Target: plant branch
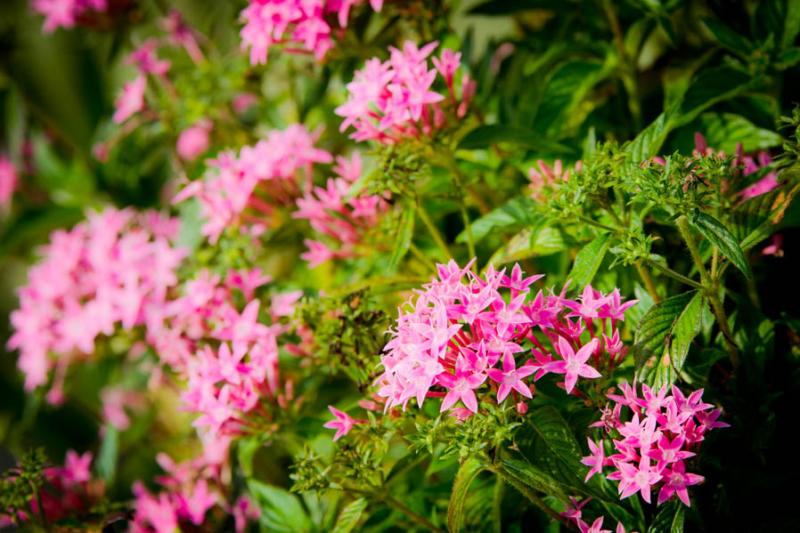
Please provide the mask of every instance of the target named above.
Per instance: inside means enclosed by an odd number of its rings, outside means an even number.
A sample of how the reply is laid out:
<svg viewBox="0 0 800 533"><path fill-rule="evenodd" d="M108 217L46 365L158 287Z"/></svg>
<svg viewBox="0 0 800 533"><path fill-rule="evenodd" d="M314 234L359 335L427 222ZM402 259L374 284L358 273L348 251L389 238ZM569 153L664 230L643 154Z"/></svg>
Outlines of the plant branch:
<svg viewBox="0 0 800 533"><path fill-rule="evenodd" d="M685 215L681 215L676 221L678 229L689 250L695 265L701 277L702 288L711 306L712 310L725 340L730 359L735 368L739 366L740 361L737 346L734 340L723 305L719 297L719 291L718 280L711 277L706 269L698 247L691 230L688 220Z"/></svg>
<svg viewBox="0 0 800 533"><path fill-rule="evenodd" d="M444 254L446 260L452 258L452 255L446 242L442 235L434 223L418 198L417 199L417 212L420 219L427 228L433 239Z"/></svg>

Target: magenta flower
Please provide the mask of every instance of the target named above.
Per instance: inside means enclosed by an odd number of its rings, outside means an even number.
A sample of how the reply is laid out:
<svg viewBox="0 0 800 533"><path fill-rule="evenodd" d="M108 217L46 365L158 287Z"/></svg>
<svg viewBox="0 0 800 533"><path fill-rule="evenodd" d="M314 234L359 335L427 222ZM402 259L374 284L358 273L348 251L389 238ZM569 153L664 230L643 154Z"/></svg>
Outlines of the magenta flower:
<svg viewBox="0 0 800 533"><path fill-rule="evenodd" d="M429 43L419 48L414 42L406 41L401 50L390 46L390 59L384 62L374 58L367 61L362 69L356 72L353 81L347 85L349 99L334 111L344 119L339 130L344 131L351 126L356 130L351 137L359 141L374 140L389 144L396 142L403 138L427 135L442 127L446 120L446 108L453 115L461 117L473 95L473 84L466 74L461 83L461 95L457 94L453 75L460 66L460 55L448 50L443 50L441 58L434 58L435 69L430 67L428 59L438 42ZM448 93L447 97L433 88L434 82L441 77Z"/></svg>
<svg viewBox="0 0 800 533"><path fill-rule="evenodd" d="M18 176L16 168L11 161L0 154L0 209L8 208L11 203L11 200L18 184Z"/></svg>
<svg viewBox="0 0 800 533"><path fill-rule="evenodd" d="M601 377L601 374L594 368L585 363L594 352L598 344L597 339L593 339L587 344L579 349L577 354L568 341L562 337L559 336L556 347L558 355L562 357L563 361L555 361L547 364L547 371L565 375L565 388L568 393L572 392L579 376L589 379L595 379Z"/></svg>
<svg viewBox="0 0 800 533"><path fill-rule="evenodd" d="M671 468L663 470L663 477L665 482L660 491L658 497L658 503L661 504L665 502L675 495L687 506L690 506L690 501L688 495L687 487L701 483L705 479L701 476L696 474L685 472L685 464L680 461L673 464Z"/></svg>
<svg viewBox="0 0 800 533"><path fill-rule="evenodd" d="M346 413L341 411L330 405L328 407L330 412L334 415L335 419L325 423L323 427L330 429L335 429L336 432L333 438L334 442L347 434L359 421L351 417Z"/></svg>
<svg viewBox="0 0 800 533"><path fill-rule="evenodd" d="M478 409L478 403L474 390L482 385L486 379L486 375L472 374L459 374L454 376L450 374L444 373L438 376L439 383L446 387L448 391L442 402L440 411L445 411L451 408L459 399L470 412L476 413Z"/></svg>

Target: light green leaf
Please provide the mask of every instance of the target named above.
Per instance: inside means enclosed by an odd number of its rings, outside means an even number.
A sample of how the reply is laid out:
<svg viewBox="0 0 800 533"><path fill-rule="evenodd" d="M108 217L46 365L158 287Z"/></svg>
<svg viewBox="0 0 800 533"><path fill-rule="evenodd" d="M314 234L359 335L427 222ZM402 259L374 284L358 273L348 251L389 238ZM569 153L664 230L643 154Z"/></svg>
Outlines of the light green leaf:
<svg viewBox="0 0 800 533"><path fill-rule="evenodd" d="M466 499L469 492L469 487L474 480L485 467L481 461L474 457L470 457L461 465L456 476L453 486L448 507L447 515L448 531L455 532L461 531L465 515L464 511Z"/></svg>
<svg viewBox="0 0 800 533"><path fill-rule="evenodd" d="M595 275L599 269L610 245L608 234L602 234L596 238L581 249L576 256L572 269L567 278L572 281L572 288L576 290L581 291L586 285L590 284Z"/></svg>
<svg viewBox="0 0 800 533"><path fill-rule="evenodd" d="M363 498L358 498L347 505L340 513L333 529L333 533L348 533L354 529L360 520L363 513L367 507L367 501Z"/></svg>
<svg viewBox="0 0 800 533"><path fill-rule="evenodd" d="M523 148L549 153L560 154L568 154L574 151L570 148L555 142L532 130L518 126L504 125L485 125L477 127L466 134L458 144L458 149L476 149L485 148L501 142L515 144Z"/></svg>
<svg viewBox="0 0 800 533"><path fill-rule="evenodd" d="M410 247L414 231L414 227L416 211L416 206L412 202L408 202L400 215L395 242L389 264L389 268L393 270L407 253Z"/></svg>
<svg viewBox="0 0 800 533"><path fill-rule="evenodd" d="M297 497L284 489L263 483L254 479L250 479L247 484L251 495L259 507L261 512L260 521L263 527L270 531L290 533L311 531L312 524L305 510Z"/></svg>
<svg viewBox="0 0 800 533"><path fill-rule="evenodd" d="M510 478L514 481L514 485L521 484L533 490L555 498L566 503L568 496L563 487L549 474L525 460L510 458L501 459L495 466L502 472L504 478Z"/></svg>
<svg viewBox="0 0 800 533"><path fill-rule="evenodd" d="M108 484L112 484L115 477L117 465L119 446L119 434L117 429L110 424L106 424L103 438L95 465L98 476Z"/></svg>
<svg viewBox="0 0 800 533"><path fill-rule="evenodd" d="M701 131L710 146L730 154L734 153L738 143L742 143L743 151L750 152L767 149L782 145L783 137L776 132L758 127L748 120L740 115L729 113L704 113L699 118L699 125L696 131Z"/></svg>
<svg viewBox="0 0 800 533"><path fill-rule="evenodd" d="M498 230L517 230L525 226L534 224L536 220L535 203L532 199L526 196L517 196L506 203L474 221L471 225L473 239L477 242L481 241L488 235ZM456 241L462 243L466 242L466 231L457 236Z"/></svg>
<svg viewBox="0 0 800 533"><path fill-rule="evenodd" d="M738 268L748 280L752 277L752 272L749 264L739 243L731 232L717 220L708 214L698 211L693 215L692 220L693 226L707 239L720 250L723 255L730 260L732 264Z"/></svg>

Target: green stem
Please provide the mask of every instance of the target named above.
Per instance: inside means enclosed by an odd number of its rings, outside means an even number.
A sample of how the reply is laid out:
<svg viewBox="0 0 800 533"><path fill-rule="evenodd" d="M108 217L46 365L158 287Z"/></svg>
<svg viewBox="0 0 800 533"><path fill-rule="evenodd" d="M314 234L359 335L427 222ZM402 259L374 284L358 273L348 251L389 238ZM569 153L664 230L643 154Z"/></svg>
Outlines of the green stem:
<svg viewBox="0 0 800 533"><path fill-rule="evenodd" d="M661 301L651 276L649 272L644 268L640 261L635 264L635 267L640 277L644 283L647 290L653 299L655 304Z"/></svg>
<svg viewBox="0 0 800 533"><path fill-rule="evenodd" d="M409 249L416 258L432 271L434 272L436 271L436 267L435 263L428 258L417 246L412 243L409 244Z"/></svg>
<svg viewBox="0 0 800 533"><path fill-rule="evenodd" d="M428 530L440 533L444 533L444 530L436 526L425 517L415 512L402 502L387 494L385 494L382 499L383 502L406 515L412 521Z"/></svg>
<svg viewBox="0 0 800 533"><path fill-rule="evenodd" d="M497 476L493 492L492 513L492 520L495 532L498 533L502 532L502 501L505 490L505 483L501 477Z"/></svg>
<svg viewBox="0 0 800 533"><path fill-rule="evenodd" d="M462 175L457 163L452 153L448 151L444 158L445 165L451 173L453 178L454 183L459 195L459 208L467 239L468 250L470 258L477 257L471 225L466 208L466 190L462 179Z"/></svg>
<svg viewBox="0 0 800 533"><path fill-rule="evenodd" d="M678 229L689 250L695 265L699 272L704 293L708 299L715 317L725 340L731 362L736 369L739 365L740 361L737 347L730 329L727 317L719 297L718 279L712 279L707 271L698 247L690 228L689 222L685 215L681 215L676 221Z"/></svg>
<svg viewBox="0 0 800 533"><path fill-rule="evenodd" d="M603 9L610 25L612 32L620 63L620 77L625 88L628 94L628 107L634 122L634 126L637 131L641 129L642 125L642 116L637 79L636 78L636 67L632 59L627 52L625 46L623 33L614 7L614 3L610 0L603 0Z"/></svg>
<svg viewBox="0 0 800 533"><path fill-rule="evenodd" d="M433 239L444 254L445 259L451 259L452 255L446 242L420 201L417 198L417 212L419 217L430 233Z"/></svg>
<svg viewBox="0 0 800 533"><path fill-rule="evenodd" d="M669 277L681 282L692 287L696 289L702 289L703 287L701 284L669 268L664 266L657 262L648 258L647 263Z"/></svg>

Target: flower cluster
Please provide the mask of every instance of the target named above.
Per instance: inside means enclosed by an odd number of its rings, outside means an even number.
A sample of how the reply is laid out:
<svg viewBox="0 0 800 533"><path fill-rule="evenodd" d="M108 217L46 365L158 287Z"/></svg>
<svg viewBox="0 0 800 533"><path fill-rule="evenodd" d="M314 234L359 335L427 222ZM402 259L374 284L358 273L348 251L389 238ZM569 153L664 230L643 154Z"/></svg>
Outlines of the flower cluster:
<svg viewBox="0 0 800 533"><path fill-rule="evenodd" d="M647 503L651 502L651 489L659 484L658 504L663 503L676 495L685 505L690 506L687 487L703 482L703 477L686 471L686 460L694 456L707 431L729 425L719 421L720 411L710 404L702 402L703 389L699 389L686 396L675 386L669 391L666 386L657 391L643 384L639 395L635 384L621 383L620 388L622 395L612 394L607 395L615 404L613 408L605 408L602 419L591 426L604 428L610 435L616 453L607 457L603 440L596 442L589 439L590 454L581 461L590 468L586 480L598 473L602 474L604 467L610 466L614 469L606 478L618 481L621 500L639 492ZM622 408L630 412L630 419L623 421Z"/></svg>
<svg viewBox="0 0 800 533"><path fill-rule="evenodd" d="M461 54L445 48L439 57L433 57L431 69L428 58L438 45L436 41L419 48L412 42L406 41L401 49L390 47L390 57L386 62L376 58L368 60L363 68L355 73L354 80L347 85L348 93L347 101L336 109L336 114L345 118L339 130L344 131L351 126L356 130L351 137L358 141L373 140L389 144L405 138L431 134L434 130L442 128L448 120L445 108L459 118L464 116L475 91L475 84L466 73L460 79L460 92L456 88L456 74L461 65ZM437 79L443 80L447 90L446 95L434 90L433 85Z"/></svg>
<svg viewBox="0 0 800 533"><path fill-rule="evenodd" d="M625 354L615 323L634 302L621 303L618 290L606 297L588 285L578 301L539 291L531 302L527 302L531 285L543 276L525 277L517 264L509 275L490 267L483 278L452 262L438 266L438 278L426 285L413 302L407 302L405 310L401 309L396 327L382 357L384 372L376 381L379 385L378 396L386 399L386 409L399 405L404 406L415 397L420 407L427 396L443 396L441 411L452 409L459 400L466 409L460 407L454 414L462 418L478 411L478 401L475 392L489 382L489 389L495 390L497 402L501 403L513 392L527 398L533 397L529 376L538 379L548 373L563 374L566 392L572 392L579 377L594 379L601 376L596 367L617 365ZM535 358L520 364L515 354L525 354L530 350ZM590 357L595 367L588 365Z"/></svg>
<svg viewBox="0 0 800 533"><path fill-rule="evenodd" d="M335 14L340 28L346 28L350 10L353 6L364 3L364 0L251 0L240 16L246 22L240 33L243 49L250 48L250 61L253 65L266 63L269 49L276 45L283 45L287 51L303 53L313 53L317 60L321 60L333 46L331 35L334 29L326 18ZM371 7L376 11L380 11L384 0L370 0Z"/></svg>
<svg viewBox="0 0 800 533"><path fill-rule="evenodd" d="M224 461L231 438L241 433L248 414L267 398L283 400L278 367L278 338L289 329L281 320L292 314L294 304L301 295L300 291L274 296L267 314L272 325L259 322L260 299L255 298L255 290L271 280L257 269L243 271L232 271L225 279L203 272L185 284L183 295L173 300L148 324L147 337L163 362L186 381L181 405L186 410L200 415L195 421L204 445L207 461ZM285 397L292 397L291 383L287 383ZM247 302L241 312L236 304L241 300Z"/></svg>
<svg viewBox="0 0 800 533"><path fill-rule="evenodd" d="M226 152L208 163L214 170L207 180L192 182L181 191L174 201L179 202L193 196L199 198L206 221L202 231L214 244L225 228L238 223L248 207L253 209L260 218L252 216L250 229L258 233L266 229L268 219L273 213L275 204L291 205L301 193L302 188L310 189L313 164L332 162L332 156L327 152L314 146L316 136L301 125L295 124L284 130L274 130L268 133L267 138L254 145L242 148L239 153Z"/></svg>
<svg viewBox="0 0 800 533"><path fill-rule="evenodd" d="M349 197L348 193L351 187L361 176L362 168L360 155L356 152L349 161L342 157L337 157L337 165L334 169L337 177L328 179L325 187L315 187L296 201L298 209L292 217L308 220L315 231L338 243L335 249L320 241L307 239L305 243L309 250L301 256L313 267L332 259L351 257L355 256L355 247L362 239L365 232L376 224L380 215L389 208L385 196L365 194Z"/></svg>
<svg viewBox="0 0 800 533"><path fill-rule="evenodd" d="M152 494L138 481L133 488L135 498L135 512L130 530L135 533L140 532L171 533L179 529L181 525L191 527L208 523L207 514L216 507L233 516L236 533L243 533L249 520L257 519L260 512L246 497L241 497L231 504L227 503L222 490L223 468L217 464L206 464L201 457L177 464L167 454L158 454L157 461L166 474L159 477L158 482L162 489L158 494Z"/></svg>
<svg viewBox="0 0 800 533"><path fill-rule="evenodd" d="M555 160L552 166L548 165L545 161L538 160L535 166L530 168L528 172L528 177L531 183L529 185L529 193L532 198L539 201L544 200L544 191L562 181L568 181L570 174L570 169L565 169L561 160ZM575 166L575 171L580 172L582 166L580 161Z"/></svg>
<svg viewBox="0 0 800 533"><path fill-rule="evenodd" d="M45 32L49 33L54 31L60 27L67 28L73 28L80 17L91 12L104 12L107 8L107 0L32 0L32 6L34 10L45 17L43 28Z"/></svg>
<svg viewBox="0 0 800 533"><path fill-rule="evenodd" d="M583 507L593 498L588 498L580 501L570 496L570 503L565 511L560 515L575 524L581 533L612 533L611 530L603 529L603 524L606 517L600 515L590 524L583 520ZM626 533L625 527L621 522L617 522L615 533Z"/></svg>
<svg viewBox="0 0 800 533"><path fill-rule="evenodd" d="M19 291L20 307L10 315L15 332L8 342L9 348L21 350L18 365L26 377L25 388L30 390L47 382L49 370L56 368L56 378L48 397L54 403L61 399L63 382L68 365L75 359L88 357L95 352L95 341L100 335L110 336L120 327L126 330L145 324L151 315L160 311L166 303L168 290L177 283L176 270L186 253L172 244L178 230L178 221L153 212L138 214L130 210L108 209L99 213L89 213L87 221L80 223L70 231L60 230L52 233L50 243L42 250L44 258L29 270L28 284Z"/></svg>

